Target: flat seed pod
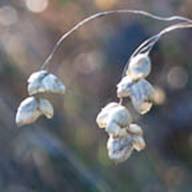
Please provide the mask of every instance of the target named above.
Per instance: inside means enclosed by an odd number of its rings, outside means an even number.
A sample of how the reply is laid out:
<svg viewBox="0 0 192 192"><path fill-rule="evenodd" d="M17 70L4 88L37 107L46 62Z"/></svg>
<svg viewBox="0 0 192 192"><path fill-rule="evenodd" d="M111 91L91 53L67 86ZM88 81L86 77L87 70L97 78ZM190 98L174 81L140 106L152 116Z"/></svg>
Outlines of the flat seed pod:
<svg viewBox="0 0 192 192"><path fill-rule="evenodd" d="M132 79L137 80L147 77L150 74L151 70L151 61L148 55L146 54L139 54L132 58L129 64L128 69L126 73L129 77L130 76Z"/></svg>
<svg viewBox="0 0 192 192"><path fill-rule="evenodd" d="M33 97L29 97L27 98L23 101L21 103L19 107L18 108L16 115L16 122L17 126L21 126L33 123L39 118L40 115L41 117L41 113L38 109L38 104L37 100Z"/></svg>
<svg viewBox="0 0 192 192"><path fill-rule="evenodd" d="M143 131L141 127L139 125L135 124L130 124L128 128L128 132L134 135L142 136L143 135Z"/></svg>
<svg viewBox="0 0 192 192"><path fill-rule="evenodd" d="M19 107L18 108L16 115L16 122L17 126L21 126L31 124L35 122L40 116L44 115L48 118L52 118L53 116L53 108L51 104L48 100L41 98L37 99L34 97L29 97L22 101Z"/></svg>
<svg viewBox="0 0 192 192"><path fill-rule="evenodd" d="M130 94L131 88L134 82L129 76L124 76L126 77L123 77L119 83L117 85L117 96L118 98L122 98L130 96Z"/></svg>
<svg viewBox="0 0 192 192"><path fill-rule="evenodd" d="M115 136L123 136L127 134L127 128L132 121L132 117L130 113L127 108L117 103L111 103L105 106L98 115L96 119L96 121L99 127L101 128L105 128L105 130L108 134L112 134Z"/></svg>
<svg viewBox="0 0 192 192"><path fill-rule="evenodd" d="M140 151L144 149L146 145L146 144L142 136L133 136L133 146L135 150Z"/></svg>
<svg viewBox="0 0 192 192"><path fill-rule="evenodd" d="M110 135L110 136L107 143L108 155L110 159L117 163L120 163L125 161L129 158L132 153L133 149L133 140L131 136L129 135L128 135L125 137L120 137L114 138L114 137Z"/></svg>
<svg viewBox="0 0 192 192"><path fill-rule="evenodd" d="M112 108L109 114L108 121L109 122L113 122L117 124L122 128L126 128L132 121L132 117L130 113L127 108L119 104L118 106L113 108L113 110Z"/></svg>
<svg viewBox="0 0 192 192"><path fill-rule="evenodd" d="M154 90L152 86L147 80L143 79L134 84L131 89L131 100L134 107L137 112L141 114L145 114L146 113L151 109L152 105L152 101Z"/></svg>
<svg viewBox="0 0 192 192"><path fill-rule="evenodd" d="M53 74L46 72L48 71L42 70L37 72L31 74L31 75L28 80L28 91L29 95L34 95L40 93L47 93L64 94L65 92L65 87L64 85L58 77Z"/></svg>
<svg viewBox="0 0 192 192"><path fill-rule="evenodd" d="M47 117L45 118L51 119L52 118L54 114L54 110L52 104L46 99L44 99L40 98L39 101L39 106L38 106L40 111Z"/></svg>
<svg viewBox="0 0 192 192"><path fill-rule="evenodd" d="M109 135L113 135L115 137L122 137L127 135L128 134L127 131L127 127L122 128L116 123L112 121L110 121L107 125L105 129L105 130Z"/></svg>
<svg viewBox="0 0 192 192"><path fill-rule="evenodd" d="M105 128L107 124L107 121L108 115L111 109L119 105L118 103L112 102L108 104L103 108L102 107L101 113L100 111L96 118L96 122L100 128Z"/></svg>

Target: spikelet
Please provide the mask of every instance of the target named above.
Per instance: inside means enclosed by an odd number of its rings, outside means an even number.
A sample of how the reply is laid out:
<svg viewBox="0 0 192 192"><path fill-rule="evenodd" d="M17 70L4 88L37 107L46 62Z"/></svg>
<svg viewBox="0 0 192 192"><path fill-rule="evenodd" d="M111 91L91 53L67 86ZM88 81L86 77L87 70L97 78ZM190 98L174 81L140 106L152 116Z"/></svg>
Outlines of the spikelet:
<svg viewBox="0 0 192 192"><path fill-rule="evenodd" d="M44 70L40 70L42 71L39 71L32 73L28 80L28 92L30 96L33 95L41 93L47 93L64 94L65 92L65 86L58 77L53 74L49 73L46 71Z"/></svg>
<svg viewBox="0 0 192 192"><path fill-rule="evenodd" d="M22 126L34 123L40 116L44 115L48 118L52 118L54 113L53 108L51 104L48 100L41 98L37 99L34 97L29 97L22 101L17 110L16 117L16 122L17 126Z"/></svg>

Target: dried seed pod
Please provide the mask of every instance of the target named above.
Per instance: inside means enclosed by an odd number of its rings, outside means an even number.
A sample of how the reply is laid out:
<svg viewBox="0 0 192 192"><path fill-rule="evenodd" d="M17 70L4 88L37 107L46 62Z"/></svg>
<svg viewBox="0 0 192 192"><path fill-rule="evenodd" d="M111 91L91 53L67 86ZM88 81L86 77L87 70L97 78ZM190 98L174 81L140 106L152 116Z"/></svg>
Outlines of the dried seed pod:
<svg viewBox="0 0 192 192"><path fill-rule="evenodd" d="M133 136L133 146L135 150L140 151L144 149L146 145L146 144L142 136Z"/></svg>
<svg viewBox="0 0 192 192"><path fill-rule="evenodd" d="M127 135L128 134L127 131L127 127L129 126L125 127L127 126L123 127L120 127L117 123L113 121L109 121L106 126L105 131L109 134L113 135L115 137L122 137Z"/></svg>
<svg viewBox="0 0 192 192"><path fill-rule="evenodd" d="M102 108L101 112L97 115L96 120L96 122L100 128L105 128L107 124L107 121L108 115L111 109L119 105L118 103L112 102L108 104L103 108Z"/></svg>
<svg viewBox="0 0 192 192"><path fill-rule="evenodd" d="M21 126L31 124L35 122L41 115L45 115L47 118L51 118L53 115L53 108L51 104L48 100L44 99L41 98L37 99L34 97L29 97L22 101L19 107L18 108L16 116L16 122L17 126Z"/></svg>
<svg viewBox="0 0 192 192"><path fill-rule="evenodd" d="M128 132L131 134L139 136L142 136L143 135L143 131L141 127L139 125L135 124L130 124L128 128Z"/></svg>
<svg viewBox="0 0 192 192"><path fill-rule="evenodd" d="M39 101L39 106L38 106L40 111L47 117L45 118L51 119L52 118L54 114L54 110L52 104L46 99L44 99L40 98Z"/></svg>
<svg viewBox="0 0 192 192"><path fill-rule="evenodd" d="M65 92L65 88L64 84L60 81L58 77L57 77L53 74L46 72L48 71L42 70L37 72L31 74L31 75L28 80L28 91L29 95L34 95L40 93L49 93L64 94Z"/></svg>
<svg viewBox="0 0 192 192"><path fill-rule="evenodd" d="M134 84L131 89L131 100L134 107L137 112L141 114L145 114L146 113L151 109L152 105L152 101L154 90L152 86L147 80L143 79Z"/></svg>
<svg viewBox="0 0 192 192"><path fill-rule="evenodd" d="M115 136L123 136L127 134L127 128L132 121L132 117L130 113L127 108L117 103L111 103L104 107L98 115L96 119L96 121L97 123L100 128L105 128L106 132Z"/></svg>
<svg viewBox="0 0 192 192"><path fill-rule="evenodd" d="M126 74L132 78L132 79L137 80L147 77L150 74L151 70L151 61L148 55L149 54L141 54L137 55L135 57L131 58Z"/></svg>
<svg viewBox="0 0 192 192"><path fill-rule="evenodd" d="M125 161L129 158L132 153L133 149L133 140L131 136L129 135L128 135L125 137L118 137L114 138L111 134L110 136L107 143L108 155L110 159L117 163L120 163Z"/></svg>
<svg viewBox="0 0 192 192"><path fill-rule="evenodd" d="M119 105L111 109L108 117L108 122L113 122L117 124L122 128L127 127L132 121L132 117L130 113L127 108L119 104Z"/></svg>
<svg viewBox="0 0 192 192"><path fill-rule="evenodd" d="M27 98L23 101L21 103L19 107L18 108L16 116L16 123L18 126L22 126L25 125L30 124L36 121L41 114L41 113L38 109L38 104L37 100L33 97L29 97Z"/></svg>
<svg viewBox="0 0 192 192"><path fill-rule="evenodd" d="M117 84L117 97L120 98L131 96L130 95L131 88L134 82L131 77L127 76L126 76L124 77L123 77L121 81Z"/></svg>

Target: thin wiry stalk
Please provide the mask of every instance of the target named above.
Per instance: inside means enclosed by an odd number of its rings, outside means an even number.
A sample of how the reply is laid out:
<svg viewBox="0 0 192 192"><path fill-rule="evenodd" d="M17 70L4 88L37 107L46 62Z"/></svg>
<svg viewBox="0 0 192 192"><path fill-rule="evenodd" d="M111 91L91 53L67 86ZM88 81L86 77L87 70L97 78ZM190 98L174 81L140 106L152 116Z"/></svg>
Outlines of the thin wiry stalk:
<svg viewBox="0 0 192 192"><path fill-rule="evenodd" d="M181 22L183 23L178 23L167 27L162 30L157 34L144 41L133 53L125 66L123 72L122 76L124 76L126 73L130 60L134 57L141 53L149 54L152 49L154 46L158 41L161 37L167 33L177 29L192 28L192 23L190 22Z"/></svg>
<svg viewBox="0 0 192 192"><path fill-rule="evenodd" d="M88 17L81 21L72 28L67 32L61 36L61 37L57 42L51 51L47 58L41 66L40 69L42 69L42 70L47 68L50 61L58 48L65 39L82 26L90 21L100 17L103 17L108 15L119 14L126 14L131 13L129 14L143 15L157 20L164 21L183 21L187 22L192 23L192 20L181 16L177 16L165 17L157 16L147 12L140 10L133 10L121 9L119 10L113 10L101 12L95 14L89 17Z"/></svg>

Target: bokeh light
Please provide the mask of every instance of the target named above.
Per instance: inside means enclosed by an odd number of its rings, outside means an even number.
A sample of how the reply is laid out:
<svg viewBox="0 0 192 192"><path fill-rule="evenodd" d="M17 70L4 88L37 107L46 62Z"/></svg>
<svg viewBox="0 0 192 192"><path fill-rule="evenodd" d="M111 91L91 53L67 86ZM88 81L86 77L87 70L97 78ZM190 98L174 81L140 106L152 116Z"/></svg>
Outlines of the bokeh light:
<svg viewBox="0 0 192 192"><path fill-rule="evenodd" d="M82 53L77 56L74 62L76 71L79 73L87 75L90 74L95 71L99 68L101 67L102 63L102 57L100 53L96 51L92 51L94 52L84 53Z"/></svg>
<svg viewBox="0 0 192 192"><path fill-rule="evenodd" d="M180 89L185 87L187 82L188 82L188 76L187 72L183 67L175 66L176 67L172 67L169 71L167 75L167 81L170 87L174 89Z"/></svg>
<svg viewBox="0 0 192 192"><path fill-rule="evenodd" d="M119 1L115 0L95 0L95 4L98 8L102 10L106 9L110 9L114 7L117 3Z"/></svg>
<svg viewBox="0 0 192 192"><path fill-rule="evenodd" d="M159 88L160 87L155 87L155 90L153 98L155 104L158 105L162 105L166 100L166 95L163 89Z"/></svg>
<svg viewBox="0 0 192 192"><path fill-rule="evenodd" d="M17 22L18 18L16 10L13 7L9 6L4 6L0 8L0 25L5 26L9 26Z"/></svg>
<svg viewBox="0 0 192 192"><path fill-rule="evenodd" d="M48 7L49 1L47 0L26 0L26 5L28 9L29 10L33 12L38 13L42 12Z"/></svg>

